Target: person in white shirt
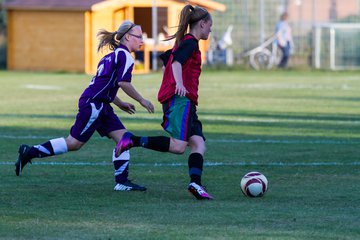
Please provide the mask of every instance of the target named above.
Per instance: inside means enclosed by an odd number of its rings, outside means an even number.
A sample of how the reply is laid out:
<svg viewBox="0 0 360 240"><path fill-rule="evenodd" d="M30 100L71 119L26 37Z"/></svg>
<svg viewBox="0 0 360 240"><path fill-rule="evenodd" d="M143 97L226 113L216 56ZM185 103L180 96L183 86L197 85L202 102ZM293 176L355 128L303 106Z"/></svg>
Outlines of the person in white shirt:
<svg viewBox="0 0 360 240"><path fill-rule="evenodd" d="M288 65L289 58L290 56L290 52L293 47L293 43L292 32L291 28L288 23L288 12L287 14L286 12L281 15L280 20L276 25L276 32L275 30L276 38L276 42L278 46L282 52L282 57L280 62L278 65L279 68L286 68Z"/></svg>

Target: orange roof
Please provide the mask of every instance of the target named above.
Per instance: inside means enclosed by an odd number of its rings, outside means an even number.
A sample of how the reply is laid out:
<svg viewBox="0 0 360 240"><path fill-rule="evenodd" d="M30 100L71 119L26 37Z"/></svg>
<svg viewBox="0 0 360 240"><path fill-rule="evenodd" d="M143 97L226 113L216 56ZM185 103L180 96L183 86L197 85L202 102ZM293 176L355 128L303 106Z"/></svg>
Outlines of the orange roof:
<svg viewBox="0 0 360 240"><path fill-rule="evenodd" d="M109 4L113 3L117 4L122 3L126 3L127 1L112 0L106 1L108 0L5 0L2 6L6 9L15 9L22 10L26 9L43 10L68 10L81 11L91 10L95 5L100 3ZM187 0L189 4L201 6L211 10L225 11L226 7L225 5L212 0ZM182 2L186 2L183 0L171 0L173 1ZM153 4L151 0L149 0L149 4Z"/></svg>
<svg viewBox="0 0 360 240"><path fill-rule="evenodd" d="M105 0L7 0L3 3L3 7L6 9L26 9L47 10L51 10L55 9L59 10L90 10L92 6L93 5L97 3L103 2Z"/></svg>

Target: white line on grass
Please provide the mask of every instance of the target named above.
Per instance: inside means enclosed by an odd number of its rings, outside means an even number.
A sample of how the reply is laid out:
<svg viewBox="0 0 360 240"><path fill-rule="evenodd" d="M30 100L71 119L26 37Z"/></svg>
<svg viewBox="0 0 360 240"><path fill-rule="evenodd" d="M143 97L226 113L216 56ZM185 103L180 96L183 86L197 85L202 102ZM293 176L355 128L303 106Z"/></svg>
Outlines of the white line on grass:
<svg viewBox="0 0 360 240"><path fill-rule="evenodd" d="M355 144L359 144L360 142L360 141L348 141L328 140L284 140L264 139L237 139L239 140L233 139L235 140L229 139L210 139L207 141L211 142L215 142L234 143L260 143L281 144L329 144L342 145Z"/></svg>
<svg viewBox="0 0 360 240"><path fill-rule="evenodd" d="M47 85L37 85L27 84L29 85L25 85L25 88L31 89L42 90L62 90L63 88L59 86Z"/></svg>
<svg viewBox="0 0 360 240"><path fill-rule="evenodd" d="M343 141L345 140L287 140L267 139L207 139L207 142L228 143L256 143L279 144L317 144L340 145L347 145L360 144L360 141L349 140ZM0 135L0 139L36 139L34 140L41 139L53 139L58 137L52 136L36 136L32 135L26 136L1 135ZM108 138L94 137L94 139L106 139Z"/></svg>
<svg viewBox="0 0 360 240"><path fill-rule="evenodd" d="M296 163L280 162L265 163L253 162L207 162L203 164L210 167L215 166L263 166L268 167L272 166L277 167L291 167L302 166L306 167L323 166L360 166L360 162L349 162L345 163L339 162L294 162ZM106 162L47 162L34 162L33 165L43 165L50 166L48 165L63 166L107 166L112 165L112 163ZM157 167L179 167L188 166L188 163L131 163L132 166ZM0 165L14 165L14 162L0 162Z"/></svg>
<svg viewBox="0 0 360 240"><path fill-rule="evenodd" d="M243 88L250 89L273 90L274 89L302 89L321 90L350 90L353 88L347 84L344 84L335 86L331 86L323 84L293 84L265 83L255 83L253 84L242 84L238 85L240 88L245 89Z"/></svg>

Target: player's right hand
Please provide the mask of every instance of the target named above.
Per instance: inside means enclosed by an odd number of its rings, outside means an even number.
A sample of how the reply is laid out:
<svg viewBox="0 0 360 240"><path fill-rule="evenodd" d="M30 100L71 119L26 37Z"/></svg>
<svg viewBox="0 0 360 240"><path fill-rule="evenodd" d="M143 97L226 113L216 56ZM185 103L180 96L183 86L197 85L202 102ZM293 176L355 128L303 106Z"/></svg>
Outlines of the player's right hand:
<svg viewBox="0 0 360 240"><path fill-rule="evenodd" d="M176 84L175 93L176 94L180 96L180 97L184 97L188 92L186 88L185 89L184 85L180 84Z"/></svg>
<svg viewBox="0 0 360 240"><path fill-rule="evenodd" d="M154 108L153 104L149 101L145 99L144 99L139 103L150 113L154 113Z"/></svg>

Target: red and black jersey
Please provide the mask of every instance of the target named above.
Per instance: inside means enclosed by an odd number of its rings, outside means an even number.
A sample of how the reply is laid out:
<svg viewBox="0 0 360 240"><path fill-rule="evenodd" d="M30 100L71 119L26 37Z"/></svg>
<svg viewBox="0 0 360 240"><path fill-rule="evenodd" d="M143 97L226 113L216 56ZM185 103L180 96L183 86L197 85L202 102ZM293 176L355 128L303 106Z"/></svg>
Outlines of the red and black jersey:
<svg viewBox="0 0 360 240"><path fill-rule="evenodd" d="M182 66L182 73L183 83L188 92L185 97L187 97L196 104L198 103L198 93L199 79L201 71L201 53L199 49L198 41L195 37L190 34L186 34L180 42L179 46L175 46L171 51L171 55L167 58L166 53L161 57L166 67L164 73L162 83L160 89L158 93L158 100L162 103L169 99L175 95L175 91L176 83L173 74L171 65L174 61L178 61Z"/></svg>

